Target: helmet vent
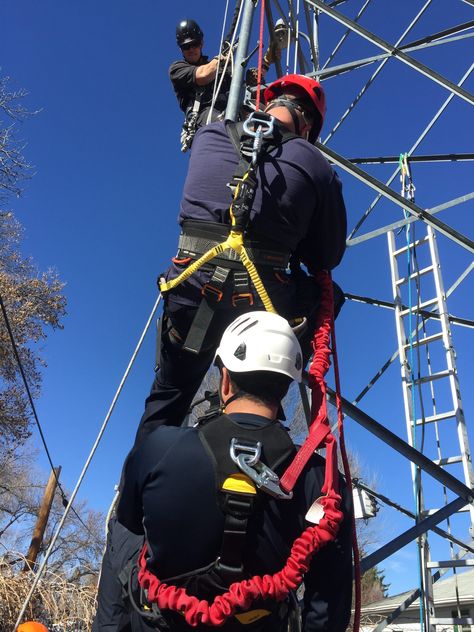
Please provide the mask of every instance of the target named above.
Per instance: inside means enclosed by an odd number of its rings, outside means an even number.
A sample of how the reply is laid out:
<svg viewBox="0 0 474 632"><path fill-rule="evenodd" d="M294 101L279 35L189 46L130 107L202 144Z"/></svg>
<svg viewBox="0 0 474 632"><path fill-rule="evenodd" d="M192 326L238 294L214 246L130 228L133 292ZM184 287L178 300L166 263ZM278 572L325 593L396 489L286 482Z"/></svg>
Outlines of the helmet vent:
<svg viewBox="0 0 474 632"><path fill-rule="evenodd" d="M246 356L246 344L243 342L239 344L239 345L234 353L234 356L238 359L242 361L245 360Z"/></svg>
<svg viewBox="0 0 474 632"><path fill-rule="evenodd" d="M259 321L255 320L254 321L250 323L239 332L239 335L241 335L246 331L251 328L257 325Z"/></svg>
<svg viewBox="0 0 474 632"><path fill-rule="evenodd" d="M250 316L246 316L248 317L241 317L235 320L233 324L232 323L230 327L231 327L230 331L234 332L238 327L245 323L250 321Z"/></svg>
<svg viewBox="0 0 474 632"><path fill-rule="evenodd" d="M302 369L302 357L300 353L297 353L295 361L295 369L298 371Z"/></svg>

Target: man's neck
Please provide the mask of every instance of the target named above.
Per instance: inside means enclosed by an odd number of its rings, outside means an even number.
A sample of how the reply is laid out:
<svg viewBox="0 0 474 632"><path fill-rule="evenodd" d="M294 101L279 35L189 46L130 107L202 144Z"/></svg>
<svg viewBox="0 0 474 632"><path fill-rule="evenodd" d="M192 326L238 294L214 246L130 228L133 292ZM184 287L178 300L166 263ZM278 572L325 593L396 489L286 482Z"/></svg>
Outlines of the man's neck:
<svg viewBox="0 0 474 632"><path fill-rule="evenodd" d="M267 405L262 402L256 402L245 397L244 397L231 401L225 408L225 414L239 413L254 414L272 420L276 420L277 409L276 407Z"/></svg>

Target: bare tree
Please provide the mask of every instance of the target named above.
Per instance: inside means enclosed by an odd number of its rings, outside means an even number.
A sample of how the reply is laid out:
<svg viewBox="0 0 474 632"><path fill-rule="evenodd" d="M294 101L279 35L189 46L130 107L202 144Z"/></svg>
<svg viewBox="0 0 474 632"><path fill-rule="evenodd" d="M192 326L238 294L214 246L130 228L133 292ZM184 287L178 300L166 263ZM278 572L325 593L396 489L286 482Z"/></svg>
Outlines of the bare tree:
<svg viewBox="0 0 474 632"><path fill-rule="evenodd" d="M29 545L45 486L44 477L37 472L32 464L36 455L26 449L0 452L0 540L2 544L0 558L7 559L14 567L21 556L18 552L26 553ZM48 563L49 571L63 576L66 580L78 583L84 583L97 575L105 542L104 527L104 515L88 508L86 502L76 502L64 525ZM55 495L38 560L48 547L52 536L63 514L66 499L58 488ZM23 567L18 563L18 570Z"/></svg>
<svg viewBox="0 0 474 632"><path fill-rule="evenodd" d="M30 522L31 518L37 512L41 490L41 486L38 482L34 482L31 477L31 455L17 449L0 452L0 540L15 549L18 541L22 541L24 534L24 521Z"/></svg>
<svg viewBox="0 0 474 632"><path fill-rule="evenodd" d="M91 579L98 576L105 543L105 518L103 513L88 509L86 501L74 503L74 510L69 513L48 562L49 571L59 574L74 583L89 583ZM58 491L54 501L43 544L42 550L45 551L49 547L52 536L64 512L64 500Z"/></svg>
<svg viewBox="0 0 474 632"><path fill-rule="evenodd" d="M0 81L0 297L3 307L0 317L0 449L8 450L12 445L22 444L29 435L31 419L31 413L17 360L12 347L11 333L15 339L20 360L33 397L38 396L41 383L41 367L45 365L38 348L38 343L47 337L47 328L61 328L60 319L65 313L65 299L62 293L63 286L53 269L40 274L32 260L21 255L19 248L23 230L10 210L5 207L11 197L20 195L22 181L30 175L31 168L23 156L23 145L16 139L17 127L22 120L31 114L23 107L22 102L26 94L24 90L16 91L10 90L8 77L2 77ZM5 314L12 331L8 330Z"/></svg>
<svg viewBox="0 0 474 632"><path fill-rule="evenodd" d="M10 78L5 76L0 78L0 202L6 199L12 194L18 197L21 193L20 181L29 176L31 168L23 156L24 145L15 137L16 123L35 113L27 110L22 104L27 94L26 90L11 90L9 86Z"/></svg>

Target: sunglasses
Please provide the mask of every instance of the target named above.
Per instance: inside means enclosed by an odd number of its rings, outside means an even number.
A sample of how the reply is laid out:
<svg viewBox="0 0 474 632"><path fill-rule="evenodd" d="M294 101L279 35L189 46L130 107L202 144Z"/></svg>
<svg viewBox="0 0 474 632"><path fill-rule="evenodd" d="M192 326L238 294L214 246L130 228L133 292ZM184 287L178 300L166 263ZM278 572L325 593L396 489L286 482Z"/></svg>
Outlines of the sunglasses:
<svg viewBox="0 0 474 632"><path fill-rule="evenodd" d="M198 41L191 41L193 42L186 43L180 46L181 50L183 51L187 51L193 48L196 48L200 46L202 44Z"/></svg>

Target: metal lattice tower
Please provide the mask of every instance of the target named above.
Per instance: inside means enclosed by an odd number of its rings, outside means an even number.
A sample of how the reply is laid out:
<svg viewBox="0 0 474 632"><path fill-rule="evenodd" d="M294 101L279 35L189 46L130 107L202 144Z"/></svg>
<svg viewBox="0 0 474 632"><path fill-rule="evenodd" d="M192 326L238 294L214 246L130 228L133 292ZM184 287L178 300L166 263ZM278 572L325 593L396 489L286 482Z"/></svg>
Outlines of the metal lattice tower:
<svg viewBox="0 0 474 632"><path fill-rule="evenodd" d="M332 140L358 106L389 62L402 64L410 69L414 82L420 74L444 89L444 101L416 140L406 147L397 147L396 151L406 152L406 164L474 160L474 154L417 154L417 150L455 98L473 106L474 96L463 87L474 69L471 63L457 84L412 56L413 52L460 42L474 35L474 21L449 26L409 42L407 36L429 11L432 0L423 3L393 45L361 25L371 0L357 3L345 0L265 0L266 28L271 37L285 41L281 60L276 62L277 75L296 72L325 81L366 67L375 68L318 147L332 164L376 192L376 196L349 235L348 246L356 247L386 233L388 241L393 301L347 294L348 299L394 310L398 349L369 382L352 404L345 400L343 404L346 415L410 460L416 510L410 511L378 492L373 492L388 505L412 518L413 526L362 560L362 572L374 567L412 541L418 541L420 586L401 607L377 626L377 632L382 630L419 597L421 602L420 627L427 631L442 625L472 625L471 620L461 617L458 601L458 614L449 619L437 617L433 596L433 584L447 571L474 564L474 506L473 502L474 476L451 329L454 324L474 328L474 322L452 316L448 310L448 299L474 268L472 261L446 292L436 237L441 235L469 253L474 252L474 241L437 217L437 213L474 199L472 192L427 209L415 203L413 196L398 193L391 185L400 173L401 165L384 182L362 169L359 164L380 165L399 162L398 156L380 156L348 159L334 149ZM400 363L407 438L405 442L356 406L398 357ZM256 0L243 0L240 37L235 66L241 68L250 48L252 18L257 5ZM356 234L378 205L388 202L399 211L396 221L361 235ZM376 55L356 57L338 65L335 60L350 38L371 43L380 50ZM325 63L321 62L323 48L321 35L328 24L342 25L346 30L342 36L336 35ZM429 542L434 533L445 543L446 555L431 559ZM228 111L235 118L240 94L241 78L233 83ZM463 520L462 538L451 528L454 518ZM436 481L436 494L426 487L427 474ZM472 0L459 0L460 4L473 5ZM418 9L410 3L410 12ZM451 441L444 441L447 431ZM351 11L355 18L346 17Z"/></svg>

